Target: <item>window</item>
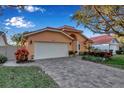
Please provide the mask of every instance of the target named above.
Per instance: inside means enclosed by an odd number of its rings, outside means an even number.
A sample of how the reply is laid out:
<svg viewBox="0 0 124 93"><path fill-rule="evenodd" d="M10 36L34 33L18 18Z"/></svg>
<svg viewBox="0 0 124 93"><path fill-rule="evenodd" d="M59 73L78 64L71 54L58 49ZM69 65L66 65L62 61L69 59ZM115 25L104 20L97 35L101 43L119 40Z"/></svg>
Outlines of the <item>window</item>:
<svg viewBox="0 0 124 93"><path fill-rule="evenodd" d="M78 48L80 51L80 44L78 44Z"/></svg>
<svg viewBox="0 0 124 93"><path fill-rule="evenodd" d="M29 43L32 44L32 40L31 39Z"/></svg>
<svg viewBox="0 0 124 93"><path fill-rule="evenodd" d="M112 43L115 43L115 40L113 38Z"/></svg>

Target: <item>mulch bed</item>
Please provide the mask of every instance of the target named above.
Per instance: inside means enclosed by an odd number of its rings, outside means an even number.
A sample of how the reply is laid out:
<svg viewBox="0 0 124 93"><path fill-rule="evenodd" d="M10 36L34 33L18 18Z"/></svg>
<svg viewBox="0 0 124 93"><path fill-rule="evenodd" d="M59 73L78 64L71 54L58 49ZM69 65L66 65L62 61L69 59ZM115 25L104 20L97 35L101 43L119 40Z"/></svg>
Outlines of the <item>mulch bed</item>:
<svg viewBox="0 0 124 93"><path fill-rule="evenodd" d="M25 63L31 63L36 61L34 60L29 60L27 61L16 61L16 63L22 63L20 64Z"/></svg>

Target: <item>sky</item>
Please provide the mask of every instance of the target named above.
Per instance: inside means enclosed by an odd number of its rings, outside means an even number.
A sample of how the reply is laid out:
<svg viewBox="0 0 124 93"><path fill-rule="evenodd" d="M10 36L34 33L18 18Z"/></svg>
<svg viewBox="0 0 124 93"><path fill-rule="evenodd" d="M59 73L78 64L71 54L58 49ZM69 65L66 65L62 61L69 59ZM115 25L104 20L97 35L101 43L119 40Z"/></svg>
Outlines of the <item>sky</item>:
<svg viewBox="0 0 124 93"><path fill-rule="evenodd" d="M72 15L78 10L80 9L80 6L76 6L68 5L69 6L63 5L64 6L60 5L55 6L47 5L41 5L37 6L25 6L23 11L18 8L13 8L3 7L2 13L3 13L0 17L0 23L1 27L5 29L7 32L7 39L8 39L10 43L11 41L10 39L13 34L17 33L21 33L27 31L33 31L44 28L45 27L59 27L65 25L73 26L74 27L80 30L82 30L84 35L90 38L91 37L94 35L89 29L82 27L84 26L78 26L77 28L77 25L75 21L71 19Z"/></svg>

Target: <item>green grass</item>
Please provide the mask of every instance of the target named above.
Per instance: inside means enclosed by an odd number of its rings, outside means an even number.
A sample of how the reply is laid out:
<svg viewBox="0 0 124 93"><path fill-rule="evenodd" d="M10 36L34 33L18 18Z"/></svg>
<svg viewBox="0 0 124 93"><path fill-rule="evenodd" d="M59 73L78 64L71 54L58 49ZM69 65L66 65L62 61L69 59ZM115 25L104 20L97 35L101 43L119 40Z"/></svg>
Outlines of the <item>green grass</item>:
<svg viewBox="0 0 124 93"><path fill-rule="evenodd" d="M55 83L56 82L51 79L53 78L51 78L43 72L41 71L42 70L36 67L0 67L0 88L46 88L50 87L51 88L57 87L59 86Z"/></svg>
<svg viewBox="0 0 124 93"><path fill-rule="evenodd" d="M89 56L89 60L93 62L102 64L114 67L124 69L124 55L115 55L111 57L112 58L108 60L103 62L99 61L98 60L97 62L92 60L96 60L97 56L95 59L95 57L91 57L91 59Z"/></svg>
<svg viewBox="0 0 124 93"><path fill-rule="evenodd" d="M119 68L124 69L124 55L116 55L114 56L109 60L108 61L103 63L104 64L115 67Z"/></svg>

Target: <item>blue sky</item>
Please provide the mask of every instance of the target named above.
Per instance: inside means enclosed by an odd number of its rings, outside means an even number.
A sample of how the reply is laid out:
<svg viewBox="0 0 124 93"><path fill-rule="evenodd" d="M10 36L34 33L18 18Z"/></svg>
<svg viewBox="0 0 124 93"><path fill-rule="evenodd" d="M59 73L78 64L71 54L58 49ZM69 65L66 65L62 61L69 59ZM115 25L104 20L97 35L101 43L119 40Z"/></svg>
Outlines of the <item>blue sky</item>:
<svg viewBox="0 0 124 93"><path fill-rule="evenodd" d="M14 33L18 33L26 31L32 31L36 30L41 29L48 26L53 27L59 27L65 25L69 25L77 28L84 31L84 36L85 34L88 38L89 37L93 36L93 33L89 30L81 26L76 27L76 22L72 20L71 21L71 16L78 10L80 9L80 6L70 6L72 5L65 6L67 5L59 6L61 5L56 6L52 6L48 5L49 6L43 5L39 5L41 6L26 6L24 10L21 10L17 8L3 8L3 14L4 15L0 16L0 25L8 31L7 35L9 39Z"/></svg>

